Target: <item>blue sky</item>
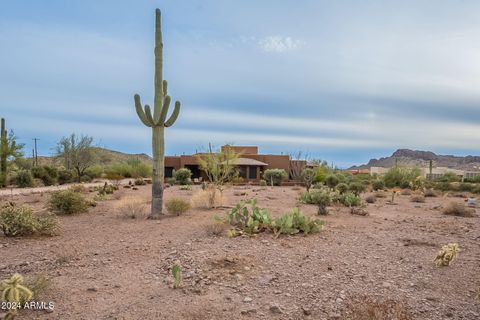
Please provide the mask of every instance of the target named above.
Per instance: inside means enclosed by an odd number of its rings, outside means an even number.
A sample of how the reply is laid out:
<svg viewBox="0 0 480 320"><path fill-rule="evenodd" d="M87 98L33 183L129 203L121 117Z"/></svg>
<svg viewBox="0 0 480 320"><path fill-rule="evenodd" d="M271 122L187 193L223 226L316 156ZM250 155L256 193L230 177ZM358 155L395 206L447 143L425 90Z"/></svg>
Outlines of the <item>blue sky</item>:
<svg viewBox="0 0 480 320"><path fill-rule="evenodd" d="M479 155L480 144L480 1L426 0L388 1L256 0L128 1L112 0L1 0L0 8L0 113L30 151L33 137L39 137L40 154L51 154L57 140L73 132L92 135L99 145L126 152L150 153L150 129L143 126L136 116L132 96L139 92L144 103L153 103L153 52L154 8L162 8L164 40L164 78L168 80L170 96L182 102L182 111L175 125L166 130L167 154L190 153L206 147L210 141L218 146L224 143L258 145L264 153L305 151L313 158L321 158L340 166L362 163L373 157L387 156L398 148L424 149L444 154Z"/></svg>

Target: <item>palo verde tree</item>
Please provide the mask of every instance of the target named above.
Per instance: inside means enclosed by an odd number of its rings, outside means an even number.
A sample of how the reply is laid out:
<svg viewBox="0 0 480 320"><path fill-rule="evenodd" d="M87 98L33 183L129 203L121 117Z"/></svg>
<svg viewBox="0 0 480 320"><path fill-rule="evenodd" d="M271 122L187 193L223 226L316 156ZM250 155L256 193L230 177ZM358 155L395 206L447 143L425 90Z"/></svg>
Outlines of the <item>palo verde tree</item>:
<svg viewBox="0 0 480 320"><path fill-rule="evenodd" d="M218 151L214 152L210 144L209 151L205 153L200 153L195 155L200 167L205 172L210 184L209 193L209 206L214 208L215 204L216 191L218 190L222 194L224 185L234 177L236 173L236 162L239 156L234 149L227 146Z"/></svg>
<svg viewBox="0 0 480 320"><path fill-rule="evenodd" d="M155 90L153 115L149 104L143 107L138 93L134 97L136 111L143 124L152 128L152 151L153 155L152 194L152 199L151 212L149 216L150 219L158 219L162 215L163 205L164 175L164 129L173 125L178 117L180 110L180 102L176 100L173 114L166 121L171 99L167 94L167 81L163 79L163 48L161 26L161 13L159 9L156 9L155 44L155 73L154 88Z"/></svg>
<svg viewBox="0 0 480 320"><path fill-rule="evenodd" d="M87 136L83 136L79 137L72 133L69 137L64 137L57 143L56 154L58 158L62 159L63 163L66 168L75 170L77 174L78 182L81 182L81 178L85 175L86 170L95 163L96 157L92 143L94 138Z"/></svg>

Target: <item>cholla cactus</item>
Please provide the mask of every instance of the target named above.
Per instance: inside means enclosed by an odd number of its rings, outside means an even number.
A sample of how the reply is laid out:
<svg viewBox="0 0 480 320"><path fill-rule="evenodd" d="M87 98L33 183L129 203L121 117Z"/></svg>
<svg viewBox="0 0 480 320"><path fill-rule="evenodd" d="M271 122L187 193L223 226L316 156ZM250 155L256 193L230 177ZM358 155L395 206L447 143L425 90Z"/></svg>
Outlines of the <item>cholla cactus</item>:
<svg viewBox="0 0 480 320"><path fill-rule="evenodd" d="M182 273L181 266L177 263L172 267L171 271L174 279L173 288L176 289L181 287L182 285Z"/></svg>
<svg viewBox="0 0 480 320"><path fill-rule="evenodd" d="M8 311L3 320L10 320L15 318L17 314L17 309L21 304L26 302L32 299L33 295L32 291L26 287L22 285L24 278L19 274L15 274L9 279L7 279L0 282L1 300L7 302L16 303L18 306Z"/></svg>
<svg viewBox="0 0 480 320"><path fill-rule="evenodd" d="M459 246L457 243L449 243L451 244L444 245L442 248L438 253L435 259L434 260L435 264L439 267L444 266L449 266L451 262L457 258L459 251L460 251Z"/></svg>

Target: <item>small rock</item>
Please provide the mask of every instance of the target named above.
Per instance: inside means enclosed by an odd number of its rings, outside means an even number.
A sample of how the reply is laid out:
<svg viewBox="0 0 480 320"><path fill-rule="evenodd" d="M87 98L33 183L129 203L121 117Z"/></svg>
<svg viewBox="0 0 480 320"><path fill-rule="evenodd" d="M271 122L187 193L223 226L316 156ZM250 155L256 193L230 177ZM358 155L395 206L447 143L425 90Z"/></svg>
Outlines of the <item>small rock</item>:
<svg viewBox="0 0 480 320"><path fill-rule="evenodd" d="M302 308L303 314L308 316L311 315L311 310L303 306Z"/></svg>
<svg viewBox="0 0 480 320"><path fill-rule="evenodd" d="M277 314L282 314L283 312L282 308L277 304L272 304L269 309L270 311L271 312Z"/></svg>
<svg viewBox="0 0 480 320"><path fill-rule="evenodd" d="M87 288L87 291L93 292L97 292L98 290L98 288L94 287L91 287Z"/></svg>
<svg viewBox="0 0 480 320"><path fill-rule="evenodd" d="M383 282L382 285L382 287L386 288L390 288L391 286L392 285L388 282Z"/></svg>
<svg viewBox="0 0 480 320"><path fill-rule="evenodd" d="M244 309L246 310L242 310L241 313L243 315L254 314L258 311L255 309Z"/></svg>
<svg viewBox="0 0 480 320"><path fill-rule="evenodd" d="M244 302L248 303L253 301L253 299L249 297L245 297L243 301Z"/></svg>

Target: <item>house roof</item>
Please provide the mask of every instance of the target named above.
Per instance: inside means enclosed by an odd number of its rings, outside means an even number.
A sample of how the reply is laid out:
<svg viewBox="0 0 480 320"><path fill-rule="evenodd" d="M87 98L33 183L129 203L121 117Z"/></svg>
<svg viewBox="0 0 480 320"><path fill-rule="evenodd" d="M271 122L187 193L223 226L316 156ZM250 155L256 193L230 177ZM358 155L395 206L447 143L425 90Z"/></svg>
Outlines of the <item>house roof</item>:
<svg viewBox="0 0 480 320"><path fill-rule="evenodd" d="M237 158L234 162L235 165L239 165L254 166L268 166L268 164L254 159L246 158Z"/></svg>

